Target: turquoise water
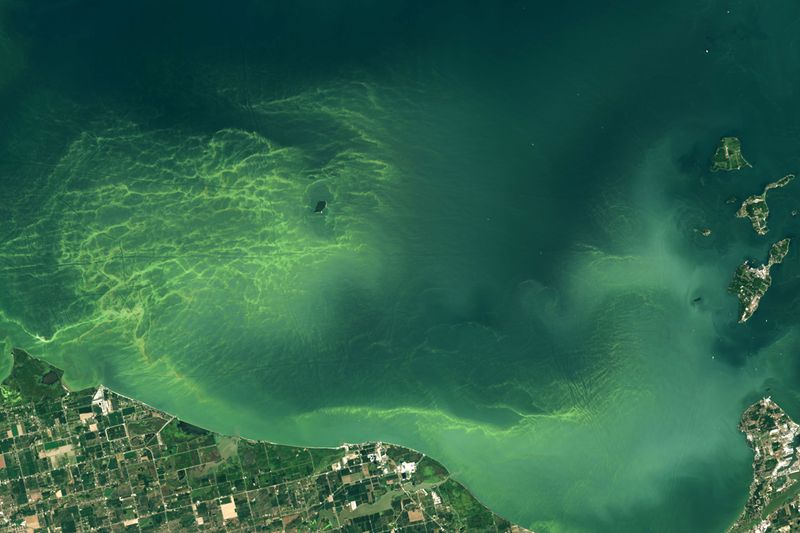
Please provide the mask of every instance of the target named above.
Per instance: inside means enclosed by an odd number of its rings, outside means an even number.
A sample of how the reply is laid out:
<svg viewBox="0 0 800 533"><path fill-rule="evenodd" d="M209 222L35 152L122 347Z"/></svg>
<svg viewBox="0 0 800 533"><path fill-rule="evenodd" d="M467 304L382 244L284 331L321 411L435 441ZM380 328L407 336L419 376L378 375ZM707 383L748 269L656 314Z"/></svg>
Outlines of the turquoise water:
<svg viewBox="0 0 800 533"><path fill-rule="evenodd" d="M733 521L746 498L752 456L735 424L748 403L768 393L797 417L800 412L795 318L799 268L795 250L774 271L774 284L750 323L736 325L737 300L724 291L735 268L747 256L764 261L770 242L796 233L794 184L770 195L770 235L759 238L725 199L743 198L798 166L796 6L789 2L755 3L685 2L600 8L592 3L302 2L239 2L226 8L199 1L117 7L82 1L33 5L0 1L0 210L0 337L65 368L67 381L77 387L99 382L214 430L297 445L327 445L378 438L418 448L440 460L491 509L536 531L720 531ZM709 174L709 159L720 136L739 135L752 170ZM318 200L329 202L323 215L312 213ZM709 239L693 230L711 227Z"/></svg>

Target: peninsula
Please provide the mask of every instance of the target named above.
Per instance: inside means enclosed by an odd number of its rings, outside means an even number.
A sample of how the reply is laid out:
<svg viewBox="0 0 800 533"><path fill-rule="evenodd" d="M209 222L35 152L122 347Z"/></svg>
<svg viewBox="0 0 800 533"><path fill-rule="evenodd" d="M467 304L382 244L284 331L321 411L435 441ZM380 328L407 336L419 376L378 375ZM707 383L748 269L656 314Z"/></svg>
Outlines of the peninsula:
<svg viewBox="0 0 800 533"><path fill-rule="evenodd" d="M4 531L211 531L465 531L526 532L485 508L436 461L411 449L378 442L327 448L290 447L213 433L103 387L72 392L61 384L62 371L15 348L11 373L0 386L0 525Z"/></svg>
<svg viewBox="0 0 800 533"><path fill-rule="evenodd" d="M781 263L789 251L790 239L786 238L773 244L770 249L767 263L757 267L752 266L746 259L737 269L733 279L729 286L728 290L737 295L740 303L740 310L739 323L745 323L757 309L762 298L769 288L771 284L770 270L773 265Z"/></svg>
<svg viewBox="0 0 800 533"><path fill-rule="evenodd" d="M783 187L790 183L796 176L793 174L789 174L776 181L768 184L760 195L753 195L744 200L736 214L737 218L749 218L754 230L760 235L765 235L768 230L766 222L769 215L769 209L766 201L766 197L769 190Z"/></svg>
<svg viewBox="0 0 800 533"><path fill-rule="evenodd" d="M720 141L718 146L712 158L711 172L715 172L720 170L729 171L738 170L742 168L752 166L746 161L741 152L741 141L736 137L723 137Z"/></svg>
<svg viewBox="0 0 800 533"><path fill-rule="evenodd" d="M730 528L728 533L763 533L769 531L800 531L800 463L798 459L798 446L800 446L800 427L771 398L764 398L750 407L744 412L739 428L746 435L747 441L754 452L753 471L754 476L750 488L749 498L741 515Z"/></svg>

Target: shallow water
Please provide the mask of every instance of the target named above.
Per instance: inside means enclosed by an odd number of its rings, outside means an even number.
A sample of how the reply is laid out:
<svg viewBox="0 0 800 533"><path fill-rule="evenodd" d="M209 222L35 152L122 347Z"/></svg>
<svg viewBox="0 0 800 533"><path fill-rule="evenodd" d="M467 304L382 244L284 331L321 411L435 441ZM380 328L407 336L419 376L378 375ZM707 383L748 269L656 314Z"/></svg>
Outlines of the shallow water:
<svg viewBox="0 0 800 533"><path fill-rule="evenodd" d="M284 8L257 1L223 9L198 1L119 8L79 1L33 8L5 0L0 17L0 53L16 59L0 64L0 192L3 196L0 259L0 327L6 340L63 367L75 388L100 382L211 429L292 444L317 446L379 438L417 448L439 459L491 509L537 531L716 531L731 523L746 499L752 456L736 426L741 410L760 395L770 394L794 415L800 415L795 319L799 267L794 249L774 273L774 285L747 326L736 325L737 301L724 291L736 266L747 256L764 261L770 242L796 232L797 184L770 193L770 236L758 237L724 200L759 192L764 184L798 168L797 27L800 8L789 2L753 3L683 2L670 5L599 8L593 4L376 2L300 2ZM711 175L707 166L720 135L737 134L754 169ZM319 199L328 201L324 214L312 213ZM708 239L693 232L701 226L714 230Z"/></svg>

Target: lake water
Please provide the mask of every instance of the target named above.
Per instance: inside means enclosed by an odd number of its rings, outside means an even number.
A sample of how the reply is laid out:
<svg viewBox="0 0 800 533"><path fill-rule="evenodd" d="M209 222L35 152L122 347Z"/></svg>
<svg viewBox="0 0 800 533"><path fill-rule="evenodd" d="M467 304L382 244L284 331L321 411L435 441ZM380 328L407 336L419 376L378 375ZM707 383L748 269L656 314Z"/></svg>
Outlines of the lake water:
<svg viewBox="0 0 800 533"><path fill-rule="evenodd" d="M796 249L773 272L774 285L749 323L738 325L736 299L725 290L737 265L747 258L765 261L770 243L797 232L798 185L770 192L769 236L759 238L726 198L742 199L799 166L800 5L793 2L628 2L605 8L594 2L233 2L140 2L133 5L83 1L28 3L3 0L0 8L0 338L64 368L71 386L106 385L210 429L291 444L315 446L379 439L414 447L437 458L495 512L539 532L721 531L734 520L747 497L752 455L736 426L744 407L766 393L800 417L800 334L796 320L800 273ZM708 161L721 135L739 135L752 170L711 174ZM693 230L710 227L707 239Z"/></svg>

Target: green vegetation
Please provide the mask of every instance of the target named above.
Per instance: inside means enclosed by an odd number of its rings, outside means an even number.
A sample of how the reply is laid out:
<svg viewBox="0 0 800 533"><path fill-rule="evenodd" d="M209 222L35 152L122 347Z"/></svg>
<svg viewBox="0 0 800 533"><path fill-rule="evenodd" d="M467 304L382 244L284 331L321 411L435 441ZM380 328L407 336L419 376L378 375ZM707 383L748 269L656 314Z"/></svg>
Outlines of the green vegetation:
<svg viewBox="0 0 800 533"><path fill-rule="evenodd" d="M754 314L758 307L762 298L772 284L770 272L773 265L781 263L788 253L790 242L790 238L786 238L773 244L770 249L768 263L754 268L747 260L738 267L730 284L728 290L737 296L740 302L739 322L744 323Z"/></svg>
<svg viewBox="0 0 800 533"><path fill-rule="evenodd" d="M451 480L449 480L440 486L441 495L450 501L454 502L454 506L463 510L463 514L459 518L457 525L459 530L470 531L488 531L494 529L495 521L495 517L485 508L467 494L464 493L459 484ZM509 523L503 523L500 527L510 527Z"/></svg>
<svg viewBox="0 0 800 533"><path fill-rule="evenodd" d="M769 265L782 263L789 251L790 239L786 238L773 244L770 249L769 256Z"/></svg>
<svg viewBox="0 0 800 533"><path fill-rule="evenodd" d="M754 195L747 198L742 204L736 215L739 218L749 218L754 229L759 235L765 235L768 230L766 221L769 215L769 209L766 200L768 191L777 188L783 187L790 183L795 177L793 174L788 174L779 180L768 184L760 195Z"/></svg>
<svg viewBox="0 0 800 533"><path fill-rule="evenodd" d="M753 472L754 476L750 489L749 498L741 515L731 527L728 533L738 533L784 531L800 531L800 465L797 460L800 440L800 427L774 402L769 398L764 398L744 411L739 429L746 434L748 443L754 450Z"/></svg>
<svg viewBox="0 0 800 533"><path fill-rule="evenodd" d="M16 349L12 372L0 388L0 523L6 528L58 530L66 532L93 531L166 531L189 530L220 531L390 531L523 531L486 509L437 462L413 450L376 443L343 446L336 449L309 449L275 445L212 433L103 388L69 392L61 385L61 371Z"/></svg>
<svg viewBox="0 0 800 533"><path fill-rule="evenodd" d="M718 146L712 158L711 172L721 170L727 171L738 170L742 168L751 166L744 158L741 152L741 143L739 139L735 137L723 137L720 141Z"/></svg>

